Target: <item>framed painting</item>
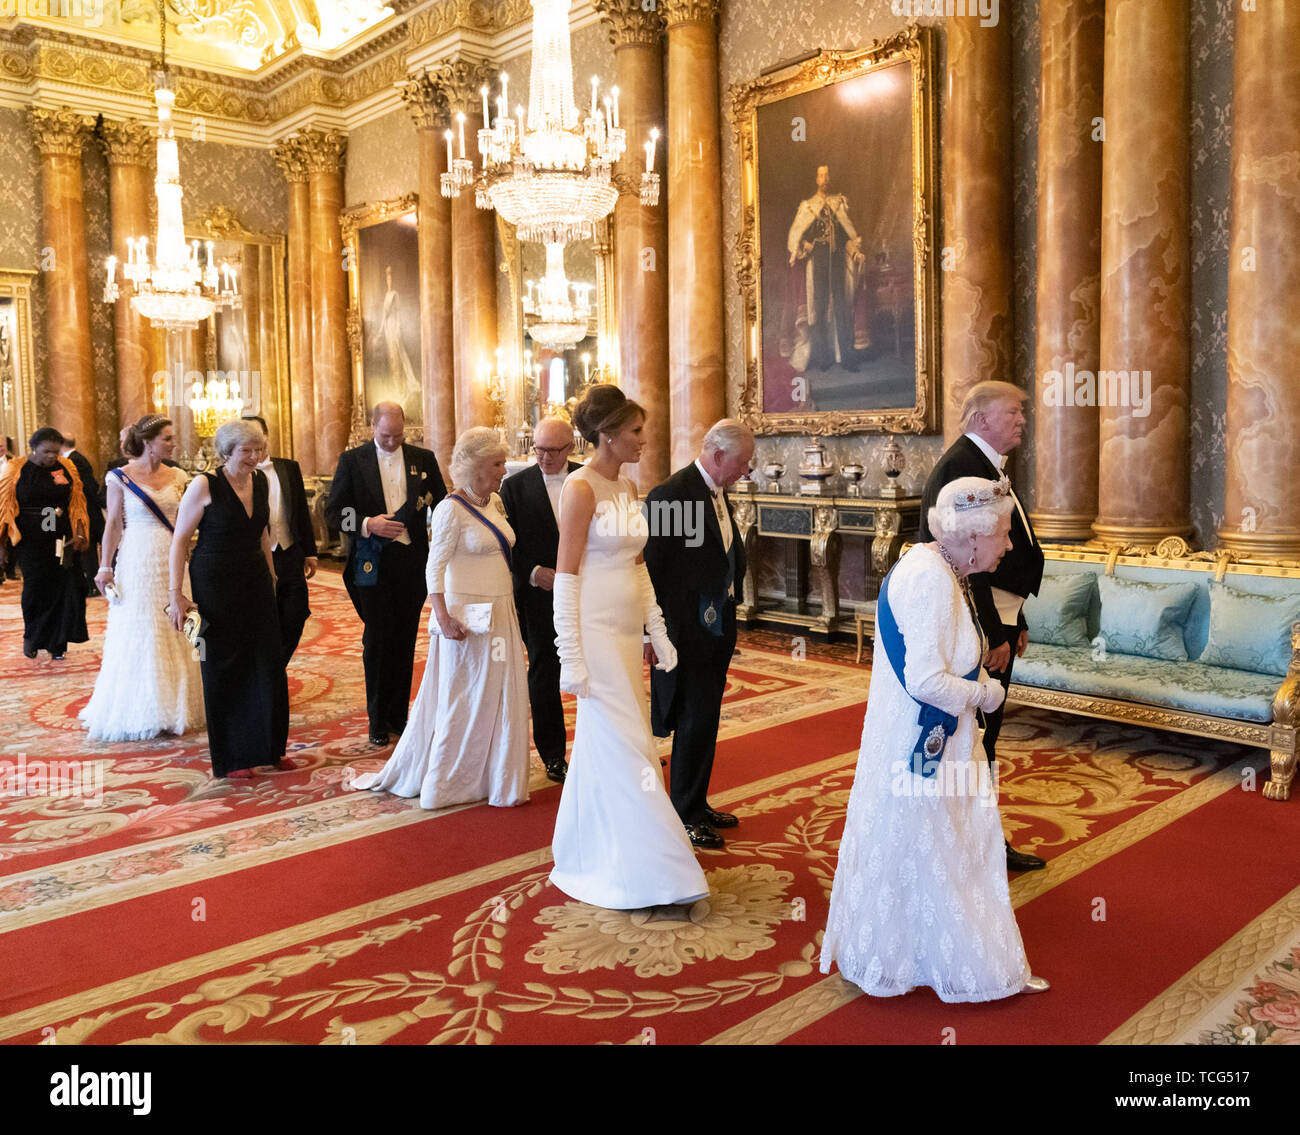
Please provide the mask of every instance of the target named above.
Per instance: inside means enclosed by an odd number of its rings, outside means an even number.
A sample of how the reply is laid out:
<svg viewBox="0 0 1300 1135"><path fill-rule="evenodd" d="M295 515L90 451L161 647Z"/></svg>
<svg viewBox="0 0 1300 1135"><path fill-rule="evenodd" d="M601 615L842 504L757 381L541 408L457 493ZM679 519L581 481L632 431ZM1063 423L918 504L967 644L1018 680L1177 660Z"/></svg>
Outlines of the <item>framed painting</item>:
<svg viewBox="0 0 1300 1135"><path fill-rule="evenodd" d="M366 204L344 211L341 222L349 269L350 314L349 329L357 404L364 416L377 401L394 401L403 407L409 434L414 438L422 437L423 419L417 197L413 194L397 199Z"/></svg>
<svg viewBox="0 0 1300 1135"><path fill-rule="evenodd" d="M856 52L823 52L731 90L732 113L741 159L742 228L735 261L743 299L746 369L740 405L742 418L759 434L847 434L868 430L919 434L937 429L938 343L935 248L935 111L931 29L914 27Z"/></svg>

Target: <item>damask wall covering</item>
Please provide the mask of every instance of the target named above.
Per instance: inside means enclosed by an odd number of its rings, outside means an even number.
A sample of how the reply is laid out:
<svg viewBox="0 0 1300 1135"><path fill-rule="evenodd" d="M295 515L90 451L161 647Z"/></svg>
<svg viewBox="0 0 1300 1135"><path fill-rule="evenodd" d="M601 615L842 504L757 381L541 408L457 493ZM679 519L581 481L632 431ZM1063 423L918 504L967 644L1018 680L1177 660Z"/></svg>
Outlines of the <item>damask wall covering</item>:
<svg viewBox="0 0 1300 1135"><path fill-rule="evenodd" d="M349 132L345 163L345 201L349 207L365 203L396 198L418 191L418 144L416 128L406 108L397 108L382 116Z"/></svg>

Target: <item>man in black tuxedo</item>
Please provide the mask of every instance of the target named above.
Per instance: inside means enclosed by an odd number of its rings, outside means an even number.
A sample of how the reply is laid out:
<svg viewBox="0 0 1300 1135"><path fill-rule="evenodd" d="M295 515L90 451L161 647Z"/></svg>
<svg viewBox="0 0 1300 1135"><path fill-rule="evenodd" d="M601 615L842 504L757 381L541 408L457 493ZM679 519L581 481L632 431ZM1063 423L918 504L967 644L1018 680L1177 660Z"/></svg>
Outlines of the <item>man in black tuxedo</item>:
<svg viewBox="0 0 1300 1135"><path fill-rule="evenodd" d="M964 433L944 452L927 480L922 497L919 541L933 540L927 517L944 485L963 476L997 480L1003 476L1007 454L1021 442L1026 419L1023 410L1026 392L1009 383L990 380L973 385L962 404L961 420ZM1008 689L1015 658L1023 654L1027 644L1027 624L1022 610L1025 598L1037 592L1042 580L1044 557L1024 508L1013 492L1011 547L994 572L968 576L980 624L989 644L984 666ZM991 767L996 763L996 746L1006 702L994 712L985 714L984 746ZM1012 849L1007 843L1006 852L1009 870L1033 870L1045 867L1044 859Z"/></svg>
<svg viewBox="0 0 1300 1135"><path fill-rule="evenodd" d="M643 553L671 640L678 653L678 666L670 672L651 669L652 728L657 736L674 735L670 767L670 797L695 847L720 848L725 842L715 829L735 827L736 816L716 811L707 802L727 672L736 642L736 596L740 594L746 566L745 552L724 491L749 470L754 450L754 434L736 420L723 419L708 430L699 457L648 494L646 507L651 533ZM653 663L653 650L647 645L646 656Z"/></svg>
<svg viewBox="0 0 1300 1135"><path fill-rule="evenodd" d="M547 418L538 423L534 437L537 463L506 478L499 493L516 537L512 558L516 606L522 618L529 663L528 680L534 742L550 779L562 784L566 774L566 731L559 686L560 669L553 618L553 589L559 537L558 516L560 493L567 474L582 467L568 458L573 446L573 428L561 419Z"/></svg>
<svg viewBox="0 0 1300 1135"><path fill-rule="evenodd" d="M424 572L427 557L429 509L445 497L446 488L433 452L404 443L404 411L396 402L380 402L371 414L373 441L344 452L339 459L326 508L328 523L349 537L343 582L364 625L363 650L370 742L386 746L390 732L400 734L405 727L410 700L414 653L421 613L427 594Z"/></svg>
<svg viewBox="0 0 1300 1135"><path fill-rule="evenodd" d="M100 593L94 583L94 578L98 568L99 547L102 542L105 526L104 511L99 505L101 489L89 460L76 449L76 438L65 432L61 455L72 461L79 475L87 503L90 527L90 541L87 547L78 554L81 571L88 597L98 597Z"/></svg>
<svg viewBox="0 0 1300 1135"><path fill-rule="evenodd" d="M268 479L272 552L277 581L276 595L280 629L286 668L296 650L310 611L307 581L315 575L318 567L317 549L300 464L292 459L269 456L269 432L265 420L259 416L245 414L245 420L256 422L267 440L259 467Z"/></svg>

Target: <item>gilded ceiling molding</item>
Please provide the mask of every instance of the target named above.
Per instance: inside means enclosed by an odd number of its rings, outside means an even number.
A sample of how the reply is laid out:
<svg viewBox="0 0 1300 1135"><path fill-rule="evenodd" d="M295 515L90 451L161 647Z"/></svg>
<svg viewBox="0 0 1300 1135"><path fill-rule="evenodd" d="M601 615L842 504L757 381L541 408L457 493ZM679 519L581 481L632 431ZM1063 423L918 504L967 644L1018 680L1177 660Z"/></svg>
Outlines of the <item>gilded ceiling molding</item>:
<svg viewBox="0 0 1300 1135"><path fill-rule="evenodd" d="M347 142L346 137L339 132L313 129L300 132L295 138L302 148L308 175L338 172L343 168L343 157Z"/></svg>
<svg viewBox="0 0 1300 1135"><path fill-rule="evenodd" d="M426 69L398 84L399 93L417 128L422 129L445 130L450 125L450 110L445 92L437 80Z"/></svg>
<svg viewBox="0 0 1300 1135"><path fill-rule="evenodd" d="M106 119L101 122L101 144L110 165L150 167L156 162L157 135L157 124L138 120L112 121Z"/></svg>
<svg viewBox="0 0 1300 1135"><path fill-rule="evenodd" d="M30 108L29 113L30 126L39 152L44 156L60 155L79 157L86 141L95 125L95 118L91 115L79 113L65 106L58 109Z"/></svg>
<svg viewBox="0 0 1300 1135"><path fill-rule="evenodd" d="M484 85L493 86L497 80L498 74L496 66L486 59L461 53L430 68L432 77L445 93L449 111L453 115L463 112L469 115L481 110L481 89Z"/></svg>
<svg viewBox="0 0 1300 1135"><path fill-rule="evenodd" d="M693 22L706 23L716 30L720 19L722 0L661 0L665 28Z"/></svg>
<svg viewBox="0 0 1300 1135"><path fill-rule="evenodd" d="M291 136L276 143L271 152L273 159L284 175L288 183L305 183L309 176L306 157L300 137Z"/></svg>
<svg viewBox="0 0 1300 1135"><path fill-rule="evenodd" d="M648 11L643 6L643 0L593 0L593 7L602 17L608 28L609 41L616 50L626 46L656 46L660 41L664 26L664 18L655 6Z"/></svg>

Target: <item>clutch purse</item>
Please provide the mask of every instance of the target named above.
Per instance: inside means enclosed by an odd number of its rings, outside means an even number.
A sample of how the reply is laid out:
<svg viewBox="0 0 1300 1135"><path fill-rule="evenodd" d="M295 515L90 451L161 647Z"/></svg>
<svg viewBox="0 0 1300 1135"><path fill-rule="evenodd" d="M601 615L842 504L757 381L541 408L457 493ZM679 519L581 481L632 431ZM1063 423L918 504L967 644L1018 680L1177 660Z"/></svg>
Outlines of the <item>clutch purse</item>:
<svg viewBox="0 0 1300 1135"><path fill-rule="evenodd" d="M181 630L182 635L193 648L198 649L205 627L205 623L197 607L191 607L186 613ZM171 605L167 604L164 609L164 615L170 615Z"/></svg>

